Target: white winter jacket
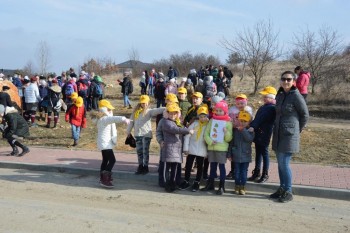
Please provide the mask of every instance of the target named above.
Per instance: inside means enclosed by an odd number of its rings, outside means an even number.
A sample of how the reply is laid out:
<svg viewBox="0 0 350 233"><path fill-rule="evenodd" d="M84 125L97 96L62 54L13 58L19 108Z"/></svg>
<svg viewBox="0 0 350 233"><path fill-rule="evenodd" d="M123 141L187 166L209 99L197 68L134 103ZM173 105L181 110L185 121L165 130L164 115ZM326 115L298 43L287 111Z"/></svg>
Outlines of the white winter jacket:
<svg viewBox="0 0 350 233"><path fill-rule="evenodd" d="M196 120L188 127L189 130L193 129L195 131L193 135L187 134L184 138L183 151L188 151L189 154L203 157L207 157L207 145L204 139L204 133L207 126L202 126L202 130L199 138L197 142L197 132L199 129L199 122L200 121Z"/></svg>
<svg viewBox="0 0 350 233"><path fill-rule="evenodd" d="M39 91L38 87L36 83L32 83L24 89L25 104L26 103L38 103L41 99L39 92Z"/></svg>
<svg viewBox="0 0 350 233"><path fill-rule="evenodd" d="M97 135L97 146L99 150L113 149L116 146L117 142L117 131L115 123L119 123L123 122L127 119L126 118L121 116L104 116L97 120L98 137Z"/></svg>

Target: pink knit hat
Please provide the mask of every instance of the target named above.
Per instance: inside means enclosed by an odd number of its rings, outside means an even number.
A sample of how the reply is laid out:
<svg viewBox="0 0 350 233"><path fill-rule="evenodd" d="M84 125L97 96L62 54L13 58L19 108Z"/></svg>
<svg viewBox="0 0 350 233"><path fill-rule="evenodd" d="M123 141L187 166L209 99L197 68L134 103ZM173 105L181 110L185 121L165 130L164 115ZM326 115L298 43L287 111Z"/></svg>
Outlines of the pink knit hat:
<svg viewBox="0 0 350 233"><path fill-rule="evenodd" d="M223 110L226 116L228 113L228 106L226 102L222 101L217 103L216 102L215 109L219 108Z"/></svg>

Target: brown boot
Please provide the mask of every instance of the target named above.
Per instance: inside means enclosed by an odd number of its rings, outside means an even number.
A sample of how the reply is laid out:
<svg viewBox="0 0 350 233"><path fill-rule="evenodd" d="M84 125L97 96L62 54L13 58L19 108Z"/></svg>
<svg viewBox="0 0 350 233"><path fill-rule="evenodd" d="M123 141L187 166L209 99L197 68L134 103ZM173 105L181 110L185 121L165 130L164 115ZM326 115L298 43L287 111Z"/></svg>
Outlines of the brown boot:
<svg viewBox="0 0 350 233"><path fill-rule="evenodd" d="M110 180L111 176L111 172L105 171L103 171L102 174L102 179L100 183L101 186L105 188L109 188L110 189L114 187Z"/></svg>

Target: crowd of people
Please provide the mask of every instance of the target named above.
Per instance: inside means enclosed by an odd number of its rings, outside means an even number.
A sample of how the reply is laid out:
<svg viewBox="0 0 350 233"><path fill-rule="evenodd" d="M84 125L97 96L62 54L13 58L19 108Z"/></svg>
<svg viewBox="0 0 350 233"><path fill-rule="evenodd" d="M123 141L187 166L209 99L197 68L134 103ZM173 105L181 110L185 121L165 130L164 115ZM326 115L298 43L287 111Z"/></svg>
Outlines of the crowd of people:
<svg viewBox="0 0 350 233"><path fill-rule="evenodd" d="M15 109L7 98L0 95L0 114L8 126L1 131L13 149L9 155L21 156L29 152L28 148L19 142L18 138L28 136L30 127L36 127L35 118L38 111L42 120L47 119L46 127L50 128L53 114L53 127L57 126L59 112L63 107L66 111L65 120L71 124L72 134L74 141L73 146L78 145L80 130L86 126L86 112L92 110L91 118L98 128L97 145L102 154L102 163L100 169L100 183L102 187L113 188L112 170L116 161L113 150L117 141L116 123L127 123L127 138L134 138L138 164L135 175L144 175L148 173L149 149L153 136L151 119L156 117L156 139L160 146L159 167L159 186L164 188L167 192L173 192L177 189L184 190L190 188L193 192L215 190L214 179L219 178L219 186L215 193L221 196L225 191L225 179L235 179L235 194L245 195L247 180L263 183L269 179L269 145L272 134L272 148L276 153L280 183L278 190L269 196L283 202L292 201L292 174L289 164L292 155L299 151L300 134L308 121L308 109L306 103L306 93L298 90L298 79L307 79L308 73L297 67L294 72L286 71L280 76L280 87L277 91L273 86L266 86L260 93L264 103L254 115L253 108L249 106L247 96L243 93L234 96L234 106L228 106L229 91L233 74L227 67L219 66L219 68L211 66L201 67L199 72L192 68L186 78L179 78L175 68L170 67L166 75L153 69L149 72L143 71L139 84L141 91L138 103L134 107L128 97L134 91L130 73L125 72L123 80L118 80L123 95L124 107L133 109L129 118L113 115L114 108L109 101L103 98L104 84L100 76L83 72L77 77L72 68L68 76L64 73L60 76L22 78L15 76L12 81L17 87L20 95L23 99L23 114ZM252 143L255 143L255 165L252 176L248 178L247 170L252 159ZM191 183L191 172L194 166L197 170L195 180ZM184 179L180 176L185 155L186 159ZM151 98L155 98L156 108L150 108ZM230 170L227 174L225 165L228 159L230 163ZM201 179L207 180L205 186L200 189ZM22 148L22 153L18 151L17 147Z"/></svg>

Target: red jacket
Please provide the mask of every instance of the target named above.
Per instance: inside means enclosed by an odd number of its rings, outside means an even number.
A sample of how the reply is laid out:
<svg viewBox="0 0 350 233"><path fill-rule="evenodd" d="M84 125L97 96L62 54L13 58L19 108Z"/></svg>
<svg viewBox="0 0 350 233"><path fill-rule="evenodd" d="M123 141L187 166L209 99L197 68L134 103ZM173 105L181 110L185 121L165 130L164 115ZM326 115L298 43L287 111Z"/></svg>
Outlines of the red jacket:
<svg viewBox="0 0 350 233"><path fill-rule="evenodd" d="M84 106L78 108L74 103L66 112L65 117L66 122L70 121L69 122L69 123L79 127L86 128L86 122L87 124L86 117L86 112Z"/></svg>
<svg viewBox="0 0 350 233"><path fill-rule="evenodd" d="M301 72L300 72L298 77L296 81L296 86L301 94L307 94L308 92L309 78L310 80L310 73L308 72L303 71Z"/></svg>

